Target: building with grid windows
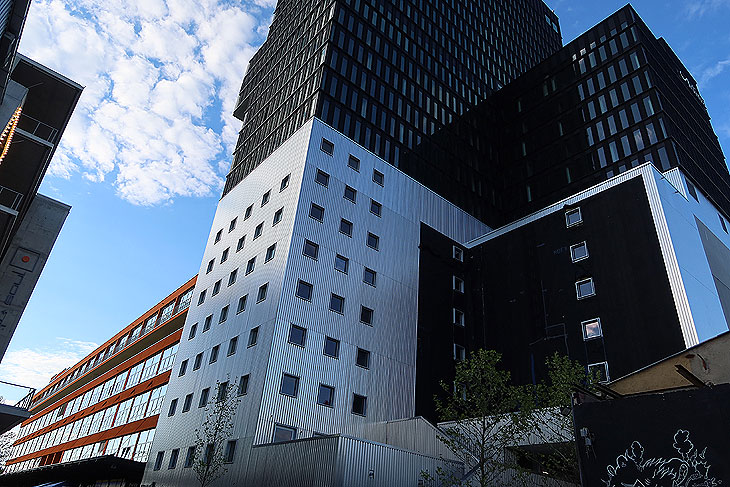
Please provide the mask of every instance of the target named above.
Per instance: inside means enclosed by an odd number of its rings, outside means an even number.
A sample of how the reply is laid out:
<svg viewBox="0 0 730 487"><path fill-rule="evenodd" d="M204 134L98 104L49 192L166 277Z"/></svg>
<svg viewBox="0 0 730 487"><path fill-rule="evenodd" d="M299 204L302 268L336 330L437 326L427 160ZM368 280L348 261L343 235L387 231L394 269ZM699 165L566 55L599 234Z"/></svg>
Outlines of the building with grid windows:
<svg viewBox="0 0 730 487"><path fill-rule="evenodd" d="M48 385L36 394L30 407L31 417L22 424L4 473L0 478L0 485L37 485L44 482L65 480L79 482L84 485L108 480L111 485L129 485L124 482L139 483L155 431L185 319L193 296L194 277L122 330L77 364L57 374Z"/></svg>

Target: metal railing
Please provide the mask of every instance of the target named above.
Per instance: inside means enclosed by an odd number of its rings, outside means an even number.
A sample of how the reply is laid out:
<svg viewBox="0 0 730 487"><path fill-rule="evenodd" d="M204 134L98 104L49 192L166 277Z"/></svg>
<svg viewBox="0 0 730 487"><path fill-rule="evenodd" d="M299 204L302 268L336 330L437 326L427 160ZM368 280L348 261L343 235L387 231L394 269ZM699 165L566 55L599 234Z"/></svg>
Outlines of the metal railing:
<svg viewBox="0 0 730 487"><path fill-rule="evenodd" d="M26 389L29 391L22 399L15 404L15 407L28 410L31 405L32 399L36 392L35 388L30 387L8 382L0 380L0 384L3 384L21 388Z"/></svg>
<svg viewBox="0 0 730 487"><path fill-rule="evenodd" d="M59 130L22 112L21 112L17 127L18 128L35 136L50 142L51 144L55 144L58 131Z"/></svg>

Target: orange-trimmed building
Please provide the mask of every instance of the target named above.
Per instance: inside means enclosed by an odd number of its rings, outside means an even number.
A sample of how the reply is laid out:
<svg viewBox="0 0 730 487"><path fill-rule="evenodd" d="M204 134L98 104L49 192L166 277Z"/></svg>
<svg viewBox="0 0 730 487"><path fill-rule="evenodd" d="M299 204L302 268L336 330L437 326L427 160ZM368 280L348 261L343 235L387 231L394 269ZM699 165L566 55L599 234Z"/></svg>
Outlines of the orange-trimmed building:
<svg viewBox="0 0 730 487"><path fill-rule="evenodd" d="M54 376L50 383L34 396L30 409L31 417L23 422L10 459L0 480L0 485L36 485L44 482L65 480L85 482L94 481L118 481L120 485L139 482L147 459L196 280L195 276L75 365Z"/></svg>

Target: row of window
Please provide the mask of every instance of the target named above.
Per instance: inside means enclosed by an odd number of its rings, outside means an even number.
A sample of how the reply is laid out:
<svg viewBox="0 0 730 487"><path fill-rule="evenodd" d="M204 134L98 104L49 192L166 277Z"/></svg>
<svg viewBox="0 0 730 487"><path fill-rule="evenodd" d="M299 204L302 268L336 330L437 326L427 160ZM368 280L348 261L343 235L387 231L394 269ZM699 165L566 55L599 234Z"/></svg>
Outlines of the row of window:
<svg viewBox="0 0 730 487"><path fill-rule="evenodd" d="M328 155L333 156L334 154L334 144L325 138L321 139L320 149ZM324 172L325 171L318 170L315 179L315 181L328 188L330 175ZM360 171L360 160L356 157L350 154L347 163L348 167L359 173ZM373 168L372 181L382 187L384 186L384 174ZM348 186L347 185L343 197L354 203L356 202L356 190Z"/></svg>
<svg viewBox="0 0 730 487"><path fill-rule="evenodd" d="M283 373L280 385L280 394L294 398L298 397L300 378L291 374ZM328 407L335 407L335 387L324 384L319 384L317 396L317 404ZM366 396L353 393L352 396L350 412L355 415L366 416L367 410L367 398ZM367 352L367 359L369 362L369 352Z"/></svg>
<svg viewBox="0 0 730 487"><path fill-rule="evenodd" d="M324 217L325 209L317 204L312 203L310 209L309 216L313 219L323 223ZM349 237L352 237L353 231L353 223L343 218L340 222L339 232ZM379 250L380 237L373 233L367 232L366 245L375 250Z"/></svg>
<svg viewBox="0 0 730 487"><path fill-rule="evenodd" d="M231 463L234 461L237 443L237 440L227 440L222 455L222 461L225 463ZM211 463L216 453L217 446L213 443L208 443L203 452L203 456L200 460L205 464ZM191 468L195 462L197 451L197 446L190 446L187 450L183 464L183 468ZM167 469L176 469L180 452L179 449L171 449L167 465ZM165 451L158 451L152 469L156 471L161 469L164 463L165 455Z"/></svg>
<svg viewBox="0 0 730 487"><path fill-rule="evenodd" d="M268 292L268 283L263 283L258 289L256 296L256 304L260 303L266 300ZM238 314L245 311L248 303L248 294L240 297L238 303L236 313ZM218 323L222 324L227 321L229 314L229 309L230 305L222 306L218 319ZM211 328L213 320L213 315L211 314L204 319L202 330L202 334L206 332ZM188 340L192 340L197 334L199 323L195 322L190 328L188 336Z"/></svg>

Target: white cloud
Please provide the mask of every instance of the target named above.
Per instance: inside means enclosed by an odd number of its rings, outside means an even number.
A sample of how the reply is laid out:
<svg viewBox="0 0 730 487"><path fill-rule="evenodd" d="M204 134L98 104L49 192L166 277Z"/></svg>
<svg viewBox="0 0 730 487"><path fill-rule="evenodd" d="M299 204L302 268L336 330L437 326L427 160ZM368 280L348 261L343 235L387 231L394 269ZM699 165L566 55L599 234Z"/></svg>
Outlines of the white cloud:
<svg viewBox="0 0 730 487"><path fill-rule="evenodd" d="M29 348L8 351L4 357L0 366L0 380L39 389L48 384L52 377L66 368L75 364L98 347L97 343L72 340L67 338L57 337L54 345L42 348ZM13 390L6 393L9 400L12 394L17 393L22 396L22 391Z"/></svg>
<svg viewBox="0 0 730 487"><path fill-rule="evenodd" d="M721 8L730 6L730 0L694 0L686 2L685 7L686 12L689 17L700 17L707 13Z"/></svg>
<svg viewBox="0 0 730 487"><path fill-rule="evenodd" d="M85 89L49 170L49 175L65 178L82 177L92 182L113 184L118 194L134 204L151 205L168 203L178 196L207 196L220 192L241 123L231 116L241 80L250 59L261 42L270 22L274 0L255 0L251 3L222 0L38 0L32 5L21 43L21 52L79 82Z"/></svg>
<svg viewBox="0 0 730 487"><path fill-rule="evenodd" d="M707 85L708 82L714 78L722 74L726 70L724 69L730 68L730 59L725 60L719 61L713 65L703 70L700 75L698 83L701 89L702 88Z"/></svg>

